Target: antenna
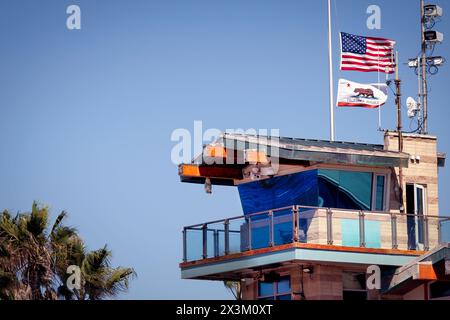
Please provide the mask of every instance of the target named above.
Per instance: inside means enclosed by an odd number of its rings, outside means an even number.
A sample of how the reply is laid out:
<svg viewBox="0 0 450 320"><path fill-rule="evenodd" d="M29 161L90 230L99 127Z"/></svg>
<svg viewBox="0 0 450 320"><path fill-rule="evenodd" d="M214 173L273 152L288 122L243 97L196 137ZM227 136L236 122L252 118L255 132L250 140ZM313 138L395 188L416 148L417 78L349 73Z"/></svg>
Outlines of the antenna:
<svg viewBox="0 0 450 320"><path fill-rule="evenodd" d="M428 56L433 54L436 44L443 43L444 35L440 32L432 30L437 22L439 22L443 14L442 8L433 4L424 5L424 0L420 0L421 10L421 52L420 56L409 60L407 65L411 68L414 68L419 80L419 89L418 96L420 101L415 104L419 107L419 111L414 111L417 116L418 113L418 121L419 125L417 130L422 134L428 134L428 91L427 75L434 75L438 73L439 69L438 67L445 63L445 58L438 56ZM422 110L420 111L420 106Z"/></svg>

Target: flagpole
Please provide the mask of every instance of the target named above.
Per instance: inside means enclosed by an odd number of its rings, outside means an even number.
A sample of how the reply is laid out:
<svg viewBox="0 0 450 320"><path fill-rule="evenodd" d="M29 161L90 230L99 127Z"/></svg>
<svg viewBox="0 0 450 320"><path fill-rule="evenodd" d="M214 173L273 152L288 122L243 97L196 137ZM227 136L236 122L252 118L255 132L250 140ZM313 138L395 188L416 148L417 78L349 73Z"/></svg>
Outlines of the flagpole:
<svg viewBox="0 0 450 320"><path fill-rule="evenodd" d="M334 86L333 79L333 72L332 49L332 36L331 13L331 0L328 0L328 40L329 62L329 86L330 120L330 141L335 141L334 113L334 101L333 84Z"/></svg>

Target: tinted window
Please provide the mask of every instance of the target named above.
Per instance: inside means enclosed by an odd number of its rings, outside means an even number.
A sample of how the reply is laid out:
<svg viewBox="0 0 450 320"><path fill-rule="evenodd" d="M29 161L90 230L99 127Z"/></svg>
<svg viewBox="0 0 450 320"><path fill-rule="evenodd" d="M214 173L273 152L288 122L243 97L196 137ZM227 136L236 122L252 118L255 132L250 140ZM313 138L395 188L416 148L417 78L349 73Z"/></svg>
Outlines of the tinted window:
<svg viewBox="0 0 450 320"><path fill-rule="evenodd" d="M385 176L379 175L376 178L376 205L375 210L379 211L383 211L384 209L384 196L385 180Z"/></svg>
<svg viewBox="0 0 450 320"><path fill-rule="evenodd" d="M319 200L320 206L327 207L358 210L371 210L372 194L372 173L364 172L359 172L332 170L322 170L318 170Z"/></svg>

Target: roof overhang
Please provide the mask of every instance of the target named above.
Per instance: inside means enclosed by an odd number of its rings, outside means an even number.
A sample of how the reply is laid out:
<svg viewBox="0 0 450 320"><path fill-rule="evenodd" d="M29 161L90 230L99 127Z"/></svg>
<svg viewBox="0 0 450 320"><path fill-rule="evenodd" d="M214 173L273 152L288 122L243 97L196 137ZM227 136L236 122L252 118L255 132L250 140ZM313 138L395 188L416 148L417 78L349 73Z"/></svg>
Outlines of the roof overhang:
<svg viewBox="0 0 450 320"><path fill-rule="evenodd" d="M242 170L249 165L256 165L269 166L274 163L298 166L303 168L319 164L332 164L352 166L366 166L386 168L408 167L409 159L409 154L384 150L382 145L352 143L348 142L332 142L328 141L246 135L225 133L216 141L212 144L204 146L202 154L193 160L192 164L183 164L179 166L179 173L182 182L203 183L208 177L212 184L225 185L235 185L235 181L243 180Z"/></svg>

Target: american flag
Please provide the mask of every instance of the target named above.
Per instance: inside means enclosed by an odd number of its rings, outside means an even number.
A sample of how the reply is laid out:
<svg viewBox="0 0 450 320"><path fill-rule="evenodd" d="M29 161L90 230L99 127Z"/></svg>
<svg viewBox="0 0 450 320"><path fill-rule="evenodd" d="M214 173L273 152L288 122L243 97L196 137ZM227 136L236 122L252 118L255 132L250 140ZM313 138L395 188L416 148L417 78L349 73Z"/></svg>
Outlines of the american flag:
<svg viewBox="0 0 450 320"><path fill-rule="evenodd" d="M395 61L393 55L393 50L395 43L395 41L388 39L359 36L341 32L341 70L348 70L366 72L374 72L395 73Z"/></svg>

